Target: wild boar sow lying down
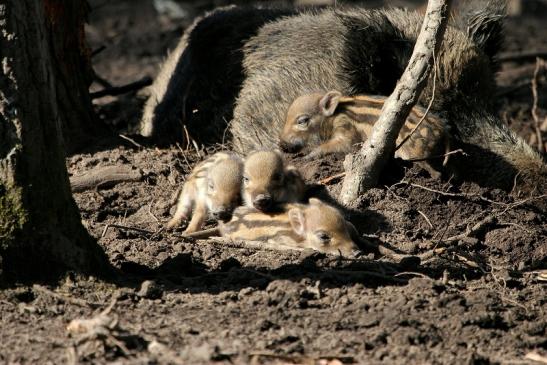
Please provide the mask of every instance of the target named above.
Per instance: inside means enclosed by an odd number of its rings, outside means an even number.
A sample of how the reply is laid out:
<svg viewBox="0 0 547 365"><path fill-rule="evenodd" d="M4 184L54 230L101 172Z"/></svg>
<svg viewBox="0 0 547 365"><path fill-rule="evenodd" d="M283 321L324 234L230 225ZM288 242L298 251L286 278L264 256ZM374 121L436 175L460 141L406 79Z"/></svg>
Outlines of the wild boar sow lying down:
<svg viewBox="0 0 547 365"><path fill-rule="evenodd" d="M317 199L311 198L308 204L289 204L278 212L264 213L253 208L245 207L237 208L234 212L232 220L226 223L221 223L220 230L222 236L236 240L243 240L260 241L294 247L309 248L328 253L340 253L346 256L354 256L360 251L352 238L354 227L344 219L342 215L337 209L326 204Z"/></svg>
<svg viewBox="0 0 547 365"><path fill-rule="evenodd" d="M306 157L313 158L331 153L350 152L353 146L358 143L363 142L369 137L375 123L379 117L386 98L382 96L359 95L355 96L343 96L339 91L331 91L325 94L321 93L314 93L301 96L296 99L288 109L287 116L280 139L280 147L287 152L311 149ZM449 126L444 120L432 113L427 114L424 108L415 106L411 111L397 138L397 146L406 140L399 149L395 151L395 156L407 160L426 160L420 164L434 176L438 176L441 166L445 164L448 156L442 156L450 151L449 132Z"/></svg>
<svg viewBox="0 0 547 365"><path fill-rule="evenodd" d="M173 141L173 136L182 136L181 125L186 125L192 137L207 141L216 134L220 140L227 125L235 149L243 153L256 148L276 148L288 107L297 97L317 91L339 90L344 95L368 94L389 95L407 64L422 22L422 14L398 9L371 10L363 9L326 9L310 12L275 11L266 9L243 9L235 7L215 11L195 23L187 32L176 49L167 60L151 90L151 96L146 104L141 124L141 132L162 142ZM502 38L501 32L504 10L504 0L470 0L462 5L449 25L437 57L437 79L432 109L450 123L451 140L467 154L454 156L458 176L487 185L511 189L515 181L531 185L532 189L547 186L547 168L540 155L509 129L500 119L493 108L495 56ZM433 90L433 72L419 102L427 106Z"/></svg>

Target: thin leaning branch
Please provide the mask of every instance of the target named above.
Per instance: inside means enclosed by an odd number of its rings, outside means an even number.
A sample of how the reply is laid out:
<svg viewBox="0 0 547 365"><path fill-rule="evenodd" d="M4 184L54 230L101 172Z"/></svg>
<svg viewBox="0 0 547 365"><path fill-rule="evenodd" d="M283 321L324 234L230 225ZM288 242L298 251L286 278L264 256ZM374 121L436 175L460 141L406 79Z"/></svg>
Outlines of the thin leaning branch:
<svg viewBox="0 0 547 365"><path fill-rule="evenodd" d="M533 97L533 104L531 112L534 122L534 126L536 135L538 150L543 153L545 152L545 147L543 143L542 133L541 131L538 113L538 93L537 89L538 79L538 75L541 68L543 68L545 63L544 60L538 57L536 60L536 64L533 77L531 82L531 86Z"/></svg>
<svg viewBox="0 0 547 365"><path fill-rule="evenodd" d="M407 136L405 136L401 142L396 146L395 151L399 150L412 136L420 126L423 122L427 116L432 106L435 99L436 82L437 74L437 66L435 60L435 53L433 53L433 69L434 73L432 83L433 84L432 89L432 95L428 105L424 113L419 121L410 132Z"/></svg>
<svg viewBox="0 0 547 365"><path fill-rule="evenodd" d="M379 120L375 123L371 137L364 144L362 148L358 153L347 156L344 165L346 174L340 195L341 202L349 207L366 190L376 185L380 174L395 146L395 142L404 123L411 109L415 104L427 82L433 56L438 50L442 41L447 22L451 0L429 0L427 10L422 27L408 65L394 91L386 101Z"/></svg>

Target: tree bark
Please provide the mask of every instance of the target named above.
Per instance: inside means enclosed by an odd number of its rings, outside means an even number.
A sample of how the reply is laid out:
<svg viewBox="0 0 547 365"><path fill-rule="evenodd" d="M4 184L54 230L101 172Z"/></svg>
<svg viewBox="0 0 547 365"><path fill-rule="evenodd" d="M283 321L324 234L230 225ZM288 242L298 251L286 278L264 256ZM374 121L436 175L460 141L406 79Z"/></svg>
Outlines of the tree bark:
<svg viewBox="0 0 547 365"><path fill-rule="evenodd" d="M84 27L90 8L86 0L41 0L45 9L45 24L46 28L43 36L49 42L50 52L52 57L53 75L58 82L55 83L58 107L63 118L61 118L62 132L66 153L71 154L84 148L97 139L109 133L106 128L96 117L92 105L89 88L92 82L94 73L91 63L91 52L85 41Z"/></svg>
<svg viewBox="0 0 547 365"><path fill-rule="evenodd" d="M103 252L82 226L78 210L72 197L64 158L65 154L62 144L62 125L68 125L81 116L69 105L80 106L75 110L86 110L87 99L77 94L67 95L69 84L79 84L77 75L67 83L67 78L60 76L59 51L51 33L53 25L73 15L68 11L82 1L72 0L66 8L56 8L55 13L60 17L52 18L50 6L53 1L19 0L0 0L0 257L0 268L8 278L19 279L42 278L61 273L67 269L89 273L108 269L108 262ZM62 70L80 75L82 64L76 63L71 70ZM63 60L62 65L70 64L70 60ZM65 47L75 46L69 42Z"/></svg>
<svg viewBox="0 0 547 365"><path fill-rule="evenodd" d="M392 154L398 134L410 111L417 101L427 82L434 53L440 48L446 27L451 0L429 0L423 24L408 65L400 79L394 91L386 101L379 119L375 124L371 135L358 153L348 155L344 163L346 173L340 195L340 201L349 207L364 192L377 184L380 173Z"/></svg>

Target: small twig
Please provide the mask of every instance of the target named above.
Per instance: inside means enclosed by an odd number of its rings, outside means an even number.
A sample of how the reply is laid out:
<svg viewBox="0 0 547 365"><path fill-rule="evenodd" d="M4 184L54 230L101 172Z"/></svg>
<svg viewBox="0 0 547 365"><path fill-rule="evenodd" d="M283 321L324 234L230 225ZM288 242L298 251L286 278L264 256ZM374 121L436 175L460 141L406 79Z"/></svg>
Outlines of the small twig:
<svg viewBox="0 0 547 365"><path fill-rule="evenodd" d="M188 169L188 171L191 171L192 169L192 167L188 160L186 156L186 154L188 150L184 151L181 146L180 146L178 142L176 145L179 150L180 151Z"/></svg>
<svg viewBox="0 0 547 365"><path fill-rule="evenodd" d="M104 88L110 88L114 86L110 83L110 82L98 75L99 74L94 73L93 77L94 81L95 81Z"/></svg>
<svg viewBox="0 0 547 365"><path fill-rule="evenodd" d="M188 131L185 124L184 126L183 124L183 129L185 133L186 143L186 145L185 150L188 151L191 143L191 138Z"/></svg>
<svg viewBox="0 0 547 365"><path fill-rule="evenodd" d="M352 270L328 270L321 272L326 275L333 274L341 275L345 277L351 277L351 276L359 278L364 277L371 279L376 279L393 282L400 283L405 283L408 281L401 279L399 279L394 276L385 275L381 273L372 271Z"/></svg>
<svg viewBox="0 0 547 365"><path fill-rule="evenodd" d="M403 161L414 162L426 161L445 157L456 154L462 154L463 156L467 156L467 152L466 154L462 149L458 149L456 150L450 151L446 153L439 155L431 156L426 158L412 159L403 159Z"/></svg>
<svg viewBox="0 0 547 365"><path fill-rule="evenodd" d="M116 224L107 224L104 229L101 235L102 239L106 234L109 228L116 228L124 230L129 230L138 232L146 235L150 235L154 234L154 232L134 227L125 226Z"/></svg>
<svg viewBox="0 0 547 365"><path fill-rule="evenodd" d="M92 307L94 308L100 305L96 303L91 303L86 301L82 299L74 298L55 292L40 285L34 283L33 290L40 293L45 294L63 302L80 306L85 307Z"/></svg>
<svg viewBox="0 0 547 365"><path fill-rule="evenodd" d="M418 184L406 182L407 181L402 181L397 184L404 184L431 192L439 194L443 196L453 197L466 198L477 198L492 204L503 206L507 206L510 204L499 202L497 202L487 198L481 196L477 194L457 193L444 192L442 191L426 187Z"/></svg>
<svg viewBox="0 0 547 365"><path fill-rule="evenodd" d="M458 241L467 238L472 237L476 237L479 235L483 234L486 229L490 226L497 224L497 218L493 215L489 215L480 221L470 228L467 229L464 233L449 237L449 238L442 239L443 242L448 243Z"/></svg>
<svg viewBox="0 0 547 365"><path fill-rule="evenodd" d="M241 268L240 270L248 272L254 274L258 276L261 276L270 280L275 280L278 278L272 275L248 268Z"/></svg>
<svg viewBox="0 0 547 365"><path fill-rule="evenodd" d="M474 269L479 269L483 274L487 273L485 269L479 263L472 259L468 257L469 255L466 253L457 252L457 247L454 246L450 247L446 247L442 249L436 249L438 250L443 250L437 255L452 253L452 257L448 255L441 256L442 258L459 263L462 263ZM428 259L423 261L424 265L433 259L434 255L431 255Z"/></svg>
<svg viewBox="0 0 547 365"><path fill-rule="evenodd" d="M422 261L430 258L435 255L445 252L445 248L435 248L429 251L423 253L414 255L414 254L399 253L383 245L379 245L378 248L379 253L395 261L400 261L412 257L417 257Z"/></svg>
<svg viewBox="0 0 547 365"><path fill-rule="evenodd" d="M201 151L197 143L190 135L186 126L187 125L183 125L183 129L185 133L187 141L186 151L187 149L188 151L191 144L193 146L197 154L201 159L202 157Z"/></svg>
<svg viewBox="0 0 547 365"><path fill-rule="evenodd" d="M430 188L420 185L414 183L410 183L403 181L394 185L405 184L428 191L439 194L445 196L453 197L470 198L477 198L483 201L496 205L505 207L506 208L495 216L499 216L505 213L509 210L532 201L536 200L540 200L547 197L547 194L536 196L532 196L522 200L512 203L505 203L494 201L476 194L458 193L453 193L445 192Z"/></svg>
<svg viewBox="0 0 547 365"><path fill-rule="evenodd" d="M416 272L402 272L395 275L394 275L395 277L411 275L418 276L424 278L433 280L432 278L422 273Z"/></svg>
<svg viewBox="0 0 547 365"><path fill-rule="evenodd" d="M435 244L434 248L441 242L449 228L452 221L452 219L453 219L457 209L457 206L455 206L451 211L449 216L448 217L446 222L444 225L444 229L443 229L439 239L437 239L437 243ZM434 238L438 236L436 235L440 232L438 231L437 231L434 236Z"/></svg>
<svg viewBox="0 0 547 365"><path fill-rule="evenodd" d="M184 234L181 236L182 238L201 239L206 239L212 236L220 236L220 231L218 227L213 227L215 228L204 229L206 230L197 231L192 233Z"/></svg>
<svg viewBox="0 0 547 365"><path fill-rule="evenodd" d="M103 315L107 315L110 313L117 303L118 299L120 296L120 292L118 291L112 295L112 298L109 304L101 313Z"/></svg>
<svg viewBox="0 0 547 365"><path fill-rule="evenodd" d="M91 99L95 99L100 98L106 96L115 96L139 90L152 84L153 79L147 76L139 80L122 86L106 88L100 91L96 92L90 94Z"/></svg>
<svg viewBox="0 0 547 365"><path fill-rule="evenodd" d="M424 190L434 193L436 193L444 196L455 197L467 197L471 196L471 195L462 193L455 193L445 192L435 189L430 188L417 184L413 183L409 183L405 181L402 181L398 184L405 184ZM472 195L472 196L476 196L474 195Z"/></svg>
<svg viewBox="0 0 547 365"><path fill-rule="evenodd" d="M484 232L485 229L496 221L494 216L488 216L470 228L464 233L444 239L441 237L432 249L421 254L414 255L410 254L398 253L383 245L378 246L378 251L383 255L393 260L398 261L411 257L417 257L424 263L434 257L449 251L453 252L459 246L448 246L449 243L461 240L465 240L465 238L474 237ZM481 265L462 254L455 253L459 260L471 267L483 270Z"/></svg>
<svg viewBox="0 0 547 365"><path fill-rule="evenodd" d="M538 150L543 153L545 152L545 147L543 141L540 125L538 113L538 93L537 88L539 69L544 67L544 62L541 58L537 57L536 60L536 64L531 84L531 86L533 97L533 104L531 112L534 122L534 126L537 140Z"/></svg>
<svg viewBox="0 0 547 365"><path fill-rule="evenodd" d="M422 211L418 210L417 211L426 221L432 230L434 227L431 222L430 220Z"/></svg>
<svg viewBox="0 0 547 365"><path fill-rule="evenodd" d="M119 134L119 137L125 140L126 140L135 146L139 148L145 148L140 144L138 143L133 139L123 134Z"/></svg>
<svg viewBox="0 0 547 365"><path fill-rule="evenodd" d="M150 203L148 206L148 213L156 222L156 223L160 224L161 223L159 219L152 213L151 209L152 205Z"/></svg>
<svg viewBox="0 0 547 365"><path fill-rule="evenodd" d="M509 210L519 206L527 203L531 201L545 199L543 198L547 198L547 194L543 194L543 195L536 196L532 196L516 202L510 204L506 204L506 208L500 213L497 215L501 215L503 214Z"/></svg>
<svg viewBox="0 0 547 365"><path fill-rule="evenodd" d="M512 195L515 191L516 187L517 188L518 179L519 175L520 177L521 171L518 171L513 180L513 184L511 189L509 195Z"/></svg>
<svg viewBox="0 0 547 365"><path fill-rule="evenodd" d="M340 173L330 176L319 181L318 184L324 185L328 185L332 182L339 179L344 177L346 174L347 173L344 172Z"/></svg>
<svg viewBox="0 0 547 365"><path fill-rule="evenodd" d="M495 269L500 267L496 266L491 257L489 261L490 270L487 274L490 274L494 281L499 287L498 293L499 291L499 296L502 301L506 302L524 309L528 314L531 310L531 308L510 298L507 289L507 284L506 280L502 277L500 277L496 274ZM506 270L508 267L502 267L502 270Z"/></svg>
<svg viewBox="0 0 547 365"><path fill-rule="evenodd" d="M92 51L90 57L92 58L96 56L102 52L107 48L105 45L101 45L100 47Z"/></svg>
<svg viewBox="0 0 547 365"><path fill-rule="evenodd" d="M232 123L234 119L232 119L228 122L224 116L223 119L226 123L226 126L223 132L222 143L223 147L225 144L225 140L227 132L231 126Z"/></svg>
<svg viewBox="0 0 547 365"><path fill-rule="evenodd" d="M150 240L151 240L155 238L161 234L165 229L165 228L166 227L162 226L147 239Z"/></svg>

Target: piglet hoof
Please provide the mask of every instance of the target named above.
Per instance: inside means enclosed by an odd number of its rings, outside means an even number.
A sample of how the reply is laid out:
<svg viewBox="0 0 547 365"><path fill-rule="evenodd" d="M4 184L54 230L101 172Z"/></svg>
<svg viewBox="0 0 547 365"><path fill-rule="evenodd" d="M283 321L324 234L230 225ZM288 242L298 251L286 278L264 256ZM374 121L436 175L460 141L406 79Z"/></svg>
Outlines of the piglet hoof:
<svg viewBox="0 0 547 365"><path fill-rule="evenodd" d="M181 218L173 218L166 224L166 228L169 229L174 229L182 225L183 222L187 220L186 219L185 217Z"/></svg>
<svg viewBox="0 0 547 365"><path fill-rule="evenodd" d="M187 228L183 231L183 235L187 235L192 234L198 231L200 229L193 227L189 227Z"/></svg>

